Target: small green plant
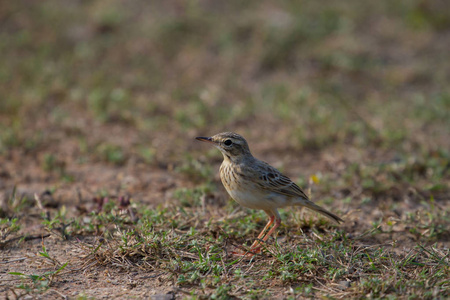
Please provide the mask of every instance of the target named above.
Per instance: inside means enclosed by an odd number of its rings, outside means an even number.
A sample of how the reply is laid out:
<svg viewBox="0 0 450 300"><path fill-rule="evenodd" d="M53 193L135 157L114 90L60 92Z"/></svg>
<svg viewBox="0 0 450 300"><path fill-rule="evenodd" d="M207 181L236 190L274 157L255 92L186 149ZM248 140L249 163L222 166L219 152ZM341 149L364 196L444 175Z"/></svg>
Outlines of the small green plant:
<svg viewBox="0 0 450 300"><path fill-rule="evenodd" d="M182 206L187 207L201 207L202 203L201 204L201 199L206 193L210 193L212 188L208 185L204 185L196 188L189 189L187 188L183 188L175 190L174 195L175 199L179 200Z"/></svg>
<svg viewBox="0 0 450 300"><path fill-rule="evenodd" d="M44 258L54 266L55 270L43 272L42 274L27 274L20 272L9 272L10 275L18 276L21 280L21 284L18 285L17 288L23 290L28 294L41 294L48 290L51 286L54 281L57 277L67 266L68 262L62 264L48 254L46 247L42 244L42 250L38 254L39 256Z"/></svg>
<svg viewBox="0 0 450 300"><path fill-rule="evenodd" d="M7 219L9 218L0 218L0 241L4 241L11 234L16 232L20 230L21 226L18 221L20 220L17 218Z"/></svg>
<svg viewBox="0 0 450 300"><path fill-rule="evenodd" d="M44 161L43 159L42 167L45 172L54 172L60 175L63 180L67 182L71 182L75 179L71 175L67 173L66 168L66 163L63 161L57 158L58 157L51 153L46 153L44 156Z"/></svg>
<svg viewBox="0 0 450 300"><path fill-rule="evenodd" d="M119 146L111 144L105 143L103 143L98 146L97 147L95 151L101 160L112 163L117 165L121 165L125 163L126 159L126 156L123 149Z"/></svg>
<svg viewBox="0 0 450 300"><path fill-rule="evenodd" d="M70 221L66 219L67 210L65 205L63 205L52 218L50 213L42 212L42 217L43 219L42 224L46 227L48 231L53 232L58 232L64 240L65 239L66 239L72 234L66 230L72 225L73 221Z"/></svg>

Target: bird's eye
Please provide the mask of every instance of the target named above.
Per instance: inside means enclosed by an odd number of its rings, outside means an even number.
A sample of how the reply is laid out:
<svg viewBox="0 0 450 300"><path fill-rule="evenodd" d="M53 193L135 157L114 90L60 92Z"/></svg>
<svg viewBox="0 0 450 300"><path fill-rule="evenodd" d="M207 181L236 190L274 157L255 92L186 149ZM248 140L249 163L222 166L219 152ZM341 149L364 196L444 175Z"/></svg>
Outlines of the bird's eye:
<svg viewBox="0 0 450 300"><path fill-rule="evenodd" d="M229 139L225 141L224 144L224 145L229 146L232 144L232 141Z"/></svg>

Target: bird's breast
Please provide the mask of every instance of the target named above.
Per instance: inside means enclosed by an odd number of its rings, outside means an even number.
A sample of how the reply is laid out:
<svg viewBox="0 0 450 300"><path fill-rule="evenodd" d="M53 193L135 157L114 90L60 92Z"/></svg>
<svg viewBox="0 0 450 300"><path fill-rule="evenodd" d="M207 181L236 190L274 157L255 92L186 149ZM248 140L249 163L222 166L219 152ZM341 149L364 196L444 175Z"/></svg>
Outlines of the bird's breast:
<svg viewBox="0 0 450 300"><path fill-rule="evenodd" d="M252 181L250 177L243 174L239 167L231 164L221 164L220 173L221 180L225 188L231 197L242 206L255 209L270 209L278 207L277 198L285 198L281 195L276 196L260 187L257 183Z"/></svg>
<svg viewBox="0 0 450 300"><path fill-rule="evenodd" d="M223 162L220 168L220 177L223 184L227 191L230 193L230 190L241 189L242 187L242 178L239 177L239 172L235 169L238 168L230 163Z"/></svg>

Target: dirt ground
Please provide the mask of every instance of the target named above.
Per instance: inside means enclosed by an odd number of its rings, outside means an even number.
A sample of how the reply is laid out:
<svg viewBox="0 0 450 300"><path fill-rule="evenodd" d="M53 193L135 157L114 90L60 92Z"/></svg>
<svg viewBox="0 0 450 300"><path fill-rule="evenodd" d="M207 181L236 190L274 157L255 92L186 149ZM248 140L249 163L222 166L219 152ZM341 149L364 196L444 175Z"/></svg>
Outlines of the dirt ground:
<svg viewBox="0 0 450 300"><path fill-rule="evenodd" d="M450 16L443 1L414 1L402 5L383 0L363 8L358 0L348 4L325 1L323 5L290 1L283 3L262 2L178 1L159 3L112 1L48 1L41 3L23 0L0 4L0 51L3 57L0 70L0 299L226 299L381 298L444 299L450 295L449 269L450 227L450 91L447 84L450 79ZM346 220L338 227L301 208L282 209L283 223L275 239L269 239L267 251L250 261L237 261L226 254L251 242L267 222L263 213L239 207L227 195L217 174L222 158L220 152L194 140L196 136L206 136L232 130L246 136L253 154L274 166L298 183L315 201Z"/></svg>
<svg viewBox="0 0 450 300"><path fill-rule="evenodd" d="M44 246L53 259L60 263L67 262L69 266L59 274L50 288L41 294L32 294L31 298L52 299L85 297L99 299L117 298L162 299L184 298L196 293L198 287L177 285L171 273L157 269L153 271L131 265L127 267L120 263L101 264L90 259L86 245L96 245L101 238L101 234L73 233L69 236L63 237L59 228L50 229L42 222L44 214L54 215L63 208L67 211L67 218L84 218L97 209L95 190L104 189L122 195L132 195L133 200L151 208L176 202L173 197L173 191L182 187L196 186L183 175L157 167L137 163L119 167L102 164L93 164L78 166L67 166L67 170L75 179L70 183L58 184L57 190L47 195L48 187L58 182L54 175L42 172L35 158L23 154L11 154L9 161L4 161L2 171L4 199L11 197L11 187L15 185L15 199L27 199L20 216L22 228L2 241L2 257L1 272L3 297L13 299L27 293L17 288L24 281L9 272L19 272L25 274L41 274L55 269L55 265L39 254ZM364 206L343 204L338 200L331 205L335 211L341 211L345 222L341 227L350 237L363 235L371 230L373 222L382 219L380 226L388 228L386 224L390 220L400 220L406 212L420 214L424 209L419 200L428 195L418 195L412 187L396 187L386 192L391 200L403 196L404 201L389 200L370 203ZM439 235L438 239L422 239L419 233L411 233L406 226L400 221L392 230L361 238L360 245L377 247L381 246L403 256L413 250L417 242L434 246L438 249L447 249L450 245L450 236L447 232ZM338 177L339 169L346 169L346 159L331 158L325 153L320 155L310 154L296 160L289 151L280 154L275 150L275 155L288 160L292 159L297 163L287 170L288 174L294 174L298 169L307 174L315 172L335 172ZM222 218L227 216L223 205L228 201L225 192L218 181L217 175L218 165L216 161L213 169L216 184L219 188L215 199L218 203L209 204ZM435 205L442 211L449 211L448 194L435 193ZM289 296L288 287L276 284L270 289L272 297L284 298ZM34 193L40 196L44 204L44 208L39 208L34 199ZM207 227L207 221L213 215L208 213L200 223L200 227ZM335 191L337 198L345 198L338 193L350 193L345 190ZM362 191L353 191L352 198L357 198ZM387 210L395 202L395 210ZM256 152L266 152L255 147ZM12 157L21 157L20 162Z"/></svg>

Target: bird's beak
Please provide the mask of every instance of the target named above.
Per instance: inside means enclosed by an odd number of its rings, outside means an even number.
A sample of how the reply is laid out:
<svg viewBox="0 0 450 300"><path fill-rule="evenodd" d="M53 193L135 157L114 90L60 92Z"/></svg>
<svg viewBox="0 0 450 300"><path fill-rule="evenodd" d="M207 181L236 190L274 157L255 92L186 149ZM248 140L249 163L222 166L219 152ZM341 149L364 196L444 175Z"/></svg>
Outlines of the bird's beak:
<svg viewBox="0 0 450 300"><path fill-rule="evenodd" d="M196 137L197 140L204 142L206 142L215 144L211 137Z"/></svg>

